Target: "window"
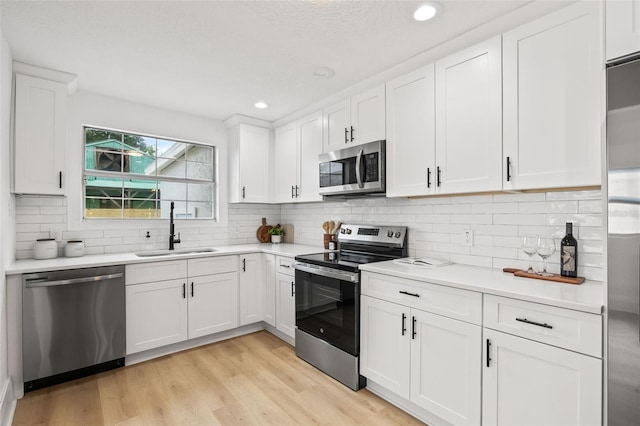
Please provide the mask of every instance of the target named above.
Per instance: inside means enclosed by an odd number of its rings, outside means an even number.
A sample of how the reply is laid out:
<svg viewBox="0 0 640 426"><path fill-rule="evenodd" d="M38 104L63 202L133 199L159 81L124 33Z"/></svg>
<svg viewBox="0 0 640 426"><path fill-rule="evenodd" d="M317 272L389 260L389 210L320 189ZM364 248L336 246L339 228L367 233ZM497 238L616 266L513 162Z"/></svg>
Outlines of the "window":
<svg viewBox="0 0 640 426"><path fill-rule="evenodd" d="M215 219L215 147L198 144L90 127L85 127L84 186L84 218L89 219L154 219L169 218L170 202L175 202L174 218L179 219Z"/></svg>

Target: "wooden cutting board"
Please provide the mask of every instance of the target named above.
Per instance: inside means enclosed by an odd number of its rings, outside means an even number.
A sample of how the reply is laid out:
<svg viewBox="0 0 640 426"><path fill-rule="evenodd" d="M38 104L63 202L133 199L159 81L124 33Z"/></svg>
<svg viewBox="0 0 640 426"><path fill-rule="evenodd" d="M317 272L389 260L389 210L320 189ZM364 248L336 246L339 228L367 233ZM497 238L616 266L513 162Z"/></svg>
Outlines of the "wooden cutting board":
<svg viewBox="0 0 640 426"><path fill-rule="evenodd" d="M585 281L585 277L578 277L574 278L570 277L565 277L558 274L553 274L553 276L544 276L533 273L529 273L525 271L513 268L503 268L503 272L515 274L513 276L544 280L577 285L581 284Z"/></svg>
<svg viewBox="0 0 640 426"><path fill-rule="evenodd" d="M263 243L267 243L271 241L271 237L269 233L269 231L272 227L271 225L267 225L266 220L266 218L262 218L262 224L258 229L256 233L256 236L259 242Z"/></svg>

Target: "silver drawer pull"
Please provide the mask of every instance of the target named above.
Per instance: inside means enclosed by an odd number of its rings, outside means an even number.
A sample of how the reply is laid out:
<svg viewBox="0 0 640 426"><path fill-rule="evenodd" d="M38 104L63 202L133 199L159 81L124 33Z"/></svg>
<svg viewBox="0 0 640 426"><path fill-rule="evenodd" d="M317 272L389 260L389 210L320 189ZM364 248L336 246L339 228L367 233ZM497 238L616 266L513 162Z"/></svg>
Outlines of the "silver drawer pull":
<svg viewBox="0 0 640 426"><path fill-rule="evenodd" d="M516 318L516 321L523 322L529 324L535 325L541 327L548 328L546 329L551 329L554 327L546 323L542 323L531 321L525 318Z"/></svg>

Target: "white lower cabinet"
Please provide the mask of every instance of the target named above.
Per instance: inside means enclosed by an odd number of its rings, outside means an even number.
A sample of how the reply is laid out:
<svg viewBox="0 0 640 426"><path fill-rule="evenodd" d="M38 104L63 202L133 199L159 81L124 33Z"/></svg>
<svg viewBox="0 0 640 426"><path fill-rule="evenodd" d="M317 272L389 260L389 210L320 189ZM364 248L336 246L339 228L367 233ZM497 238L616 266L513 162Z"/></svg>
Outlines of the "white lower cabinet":
<svg viewBox="0 0 640 426"><path fill-rule="evenodd" d="M179 342L187 339L188 335L187 310L186 283L184 279L146 283L126 286L126 353L131 354Z"/></svg>
<svg viewBox="0 0 640 426"><path fill-rule="evenodd" d="M190 287L188 297L188 319L189 329L188 338L195 338L238 327L238 277L236 271L228 273L195 277L190 279Z"/></svg>
<svg viewBox="0 0 640 426"><path fill-rule="evenodd" d="M127 355L238 327L238 256L223 256L217 257L126 265L126 351ZM171 280L157 281L158 274L148 272L159 269L167 276L173 276ZM179 278L175 278L179 274L184 274Z"/></svg>
<svg viewBox="0 0 640 426"><path fill-rule="evenodd" d="M485 347L483 381L483 425L601 425L602 363L600 359L581 354L492 330L485 329Z"/></svg>
<svg viewBox="0 0 640 426"><path fill-rule="evenodd" d="M485 294L484 298L483 383L483 425L601 425L602 405L602 362L600 358L602 345L602 317L598 315Z"/></svg>
<svg viewBox="0 0 640 426"><path fill-rule="evenodd" d="M263 320L264 314L263 292L264 280L262 254L260 253L240 255L239 292L240 325L245 325L255 323Z"/></svg>
<svg viewBox="0 0 640 426"><path fill-rule="evenodd" d="M475 425L480 424L481 392L481 327L394 303L366 296L361 296L361 344L360 373L370 380L451 423Z"/></svg>
<svg viewBox="0 0 640 426"><path fill-rule="evenodd" d="M276 327L276 276L275 255L271 254L264 254L264 262L263 266L264 270L263 292L264 296L263 300L264 302L263 310L264 314L264 321L271 326Z"/></svg>
<svg viewBox="0 0 640 426"><path fill-rule="evenodd" d="M276 307L276 328L291 338L295 338L295 277L291 275L287 275L282 273L277 273L276 276L277 296Z"/></svg>

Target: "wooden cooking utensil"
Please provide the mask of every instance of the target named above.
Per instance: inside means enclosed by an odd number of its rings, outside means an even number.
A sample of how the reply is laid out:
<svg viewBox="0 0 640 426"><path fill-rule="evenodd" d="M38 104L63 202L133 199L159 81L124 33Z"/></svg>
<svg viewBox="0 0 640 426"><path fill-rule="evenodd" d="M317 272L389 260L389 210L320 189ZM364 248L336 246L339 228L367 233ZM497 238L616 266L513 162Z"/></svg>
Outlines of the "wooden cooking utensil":
<svg viewBox="0 0 640 426"><path fill-rule="evenodd" d="M335 226L335 222L332 220L330 220L328 225L328 229L327 233L329 234L333 234L333 230Z"/></svg>

